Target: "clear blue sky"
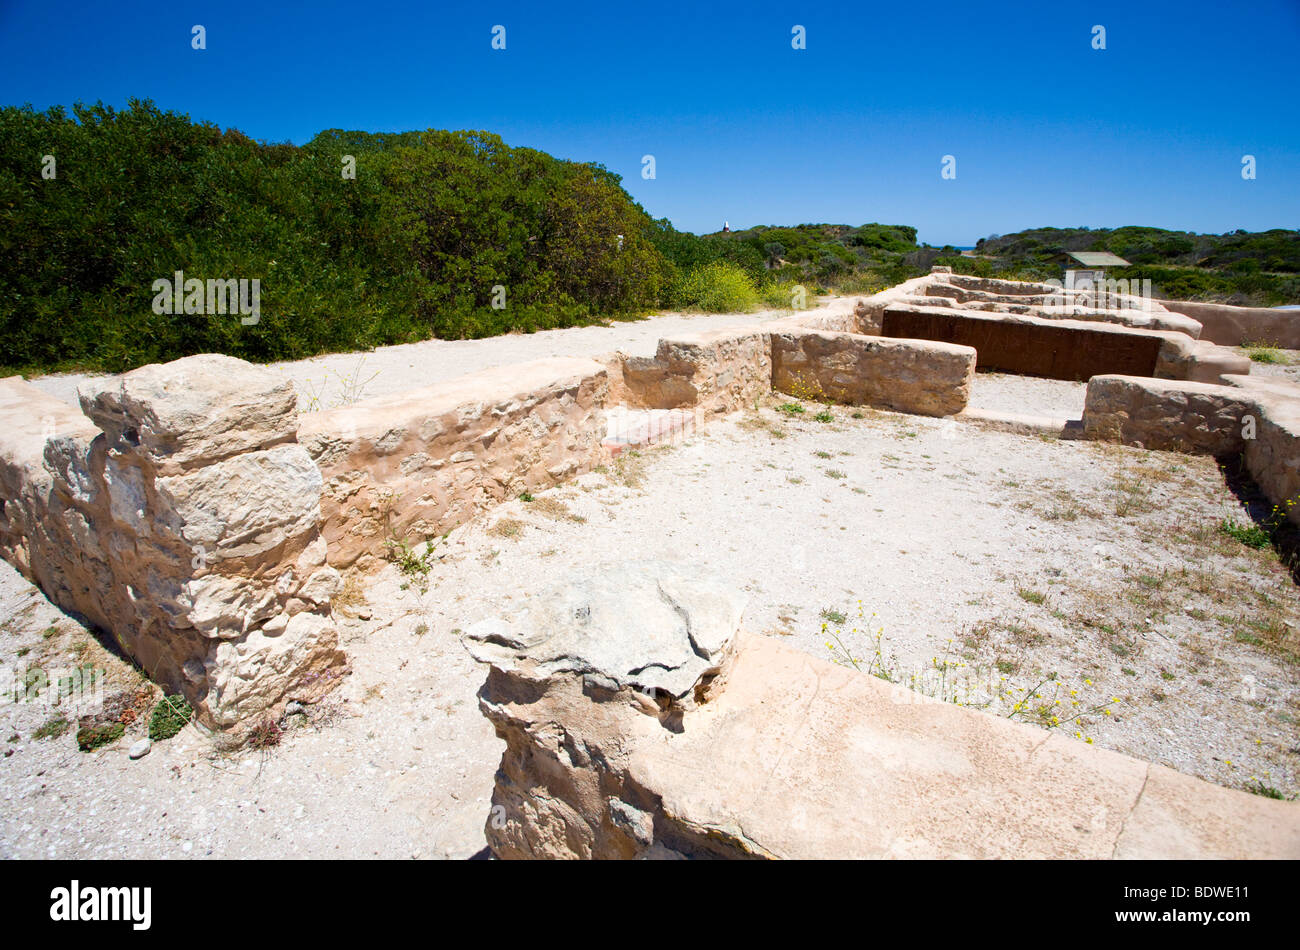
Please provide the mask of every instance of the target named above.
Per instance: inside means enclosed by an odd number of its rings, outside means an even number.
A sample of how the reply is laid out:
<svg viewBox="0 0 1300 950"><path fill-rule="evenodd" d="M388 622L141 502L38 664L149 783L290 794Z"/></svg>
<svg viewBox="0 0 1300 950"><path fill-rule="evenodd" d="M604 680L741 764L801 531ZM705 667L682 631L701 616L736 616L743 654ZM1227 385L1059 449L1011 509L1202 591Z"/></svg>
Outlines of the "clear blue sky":
<svg viewBox="0 0 1300 950"><path fill-rule="evenodd" d="M101 100L121 107L130 95L267 140L303 143L320 129L480 128L566 158L598 161L616 173L649 213L696 232L761 224L886 222L916 225L924 241L968 245L985 235L1044 225L1100 227L1141 224L1206 232L1300 227L1300 0L1142 2L678 3L408 3L389 0L199 3L186 0L65 3L0 0L0 103L44 106ZM1258 179L1241 179L1242 155L1256 155ZM207 50L189 48L194 23L207 29ZM657 179L641 179L641 156L656 156ZM491 50L491 28L506 26L506 51ZM806 26L807 49L791 49L791 27ZM956 179L940 178L942 156L956 156ZM1091 48L1093 25L1106 27L1106 50Z"/></svg>

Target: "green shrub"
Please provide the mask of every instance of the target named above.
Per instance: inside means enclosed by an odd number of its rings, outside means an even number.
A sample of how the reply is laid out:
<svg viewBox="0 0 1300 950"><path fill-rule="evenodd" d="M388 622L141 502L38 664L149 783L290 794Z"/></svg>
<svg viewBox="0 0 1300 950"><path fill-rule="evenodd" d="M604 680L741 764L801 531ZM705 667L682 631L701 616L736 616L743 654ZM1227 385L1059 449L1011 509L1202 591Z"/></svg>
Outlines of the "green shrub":
<svg viewBox="0 0 1300 950"><path fill-rule="evenodd" d="M162 741L172 738L182 730L193 717L193 709L183 696L177 694L172 696L165 697L155 705L150 718L148 729L148 736L153 741Z"/></svg>
<svg viewBox="0 0 1300 950"><path fill-rule="evenodd" d="M115 741L124 734L124 725L119 722L110 722L84 726L79 729L76 736L79 749L84 752L89 752Z"/></svg>
<svg viewBox="0 0 1300 950"><path fill-rule="evenodd" d="M211 350L261 363L438 337L467 337L568 326L605 318L638 316L661 304L671 267L655 246L656 226L620 186L620 178L598 165L563 161L533 149L513 148L487 132L429 130L391 134L325 130L305 145L269 144L134 99L121 111L100 104L36 111L29 107L0 107L0 325L6 370L97 369L116 371ZM187 278L260 280L261 320L245 326L237 315L155 314L153 282L182 270ZM56 177L42 178L40 155L56 155ZM344 155L356 158L356 178L342 177ZM496 286L505 288L505 308L493 307Z"/></svg>
<svg viewBox="0 0 1300 950"><path fill-rule="evenodd" d="M1246 355L1254 362L1265 364L1285 364L1289 362L1286 357L1276 345L1262 342L1244 342L1241 347L1246 351Z"/></svg>
<svg viewBox="0 0 1300 950"><path fill-rule="evenodd" d="M814 306L815 302L810 299L813 294L808 288L792 280L790 281L774 281L764 284L759 291L760 298L764 306L771 309L794 309L796 305L796 296L799 287L803 287L803 309Z"/></svg>
<svg viewBox="0 0 1300 950"><path fill-rule="evenodd" d="M1223 534L1236 540L1250 548L1259 549L1266 548L1271 544L1272 538L1271 532L1255 524L1242 524L1233 519L1224 519L1219 526L1219 531Z"/></svg>
<svg viewBox="0 0 1300 950"><path fill-rule="evenodd" d="M752 280L739 266L725 262L718 261L696 267L679 277L674 284L671 297L673 308L718 313L743 312L753 310L761 299Z"/></svg>
<svg viewBox="0 0 1300 950"><path fill-rule="evenodd" d="M72 724L61 714L56 714L44 723L33 732L32 738L37 740L62 737L70 728Z"/></svg>

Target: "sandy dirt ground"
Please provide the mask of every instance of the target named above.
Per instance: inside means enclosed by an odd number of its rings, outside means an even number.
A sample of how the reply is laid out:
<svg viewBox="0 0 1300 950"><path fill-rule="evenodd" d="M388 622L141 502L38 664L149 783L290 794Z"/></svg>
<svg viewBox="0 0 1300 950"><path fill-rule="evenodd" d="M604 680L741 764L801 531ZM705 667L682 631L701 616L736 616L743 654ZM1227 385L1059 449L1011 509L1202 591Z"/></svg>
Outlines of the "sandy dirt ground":
<svg viewBox="0 0 1300 950"><path fill-rule="evenodd" d="M427 385L483 369L552 356L598 356L619 350L633 356L652 356L661 338L753 323L762 323L790 316L792 311L773 310L744 314L705 314L667 313L643 320L461 341L434 340L382 348L364 353L333 354L307 360L269 364L270 368L293 382L299 394L300 412L326 409ZM1086 387L1079 383L979 372L972 390L970 407L1071 419L1081 418ZM35 387L77 406L77 386L95 376L84 374L56 374L29 379ZM850 310L857 297L819 298L818 311Z"/></svg>
<svg viewBox="0 0 1300 950"><path fill-rule="evenodd" d="M332 354L306 360L269 364L271 368L294 382L300 396L301 411L333 408L362 399L404 391L488 368L556 356L591 357L620 350L634 356L653 356L660 338L773 320L792 315L790 310L769 310L743 314L710 314L666 313L640 320L500 336L476 340L434 340L380 348L364 353ZM91 377L86 374L56 374L30 379L31 384L76 406L78 384ZM818 297L818 310L850 310L856 298Z"/></svg>
<svg viewBox="0 0 1300 950"><path fill-rule="evenodd" d="M1224 518L1245 516L1213 460L1030 436L899 414L836 408L831 424L782 413L776 398L761 408L717 421L682 444L626 453L600 470L528 500L513 500L457 530L436 546L427 576L391 567L365 582L352 578L335 612L354 671L326 701L285 719L283 741L266 751L230 750L191 727L134 761L126 752L145 727L137 720L123 739L93 752L79 752L71 730L51 737L61 712L41 700L0 706L0 857L333 857L466 858L481 852L494 771L504 747L477 709L476 692L486 675L462 649L457 632L477 620L514 611L568 568L625 559L665 558L709 566L749 594L744 625L819 655L884 673L930 693L1020 718L1230 786L1262 785L1288 796L1300 791L1300 693L1295 656L1300 597L1273 550L1251 550L1218 529ZM5 565L0 564L0 668L92 662L109 670L112 690L140 689L136 674Z"/></svg>
<svg viewBox="0 0 1300 950"><path fill-rule="evenodd" d="M1086 393L1086 383L978 371L974 379L969 404L970 408L1050 417L1054 419L1077 420L1082 418Z"/></svg>

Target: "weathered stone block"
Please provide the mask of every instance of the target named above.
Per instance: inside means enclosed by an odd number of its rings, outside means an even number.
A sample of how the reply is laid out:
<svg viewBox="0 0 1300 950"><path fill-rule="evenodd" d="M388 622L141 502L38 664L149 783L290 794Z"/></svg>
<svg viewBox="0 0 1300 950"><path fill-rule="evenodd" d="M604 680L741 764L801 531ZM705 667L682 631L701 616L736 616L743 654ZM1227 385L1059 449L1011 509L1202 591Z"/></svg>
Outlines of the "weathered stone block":
<svg viewBox="0 0 1300 950"><path fill-rule="evenodd" d="M742 408L770 389L771 367L766 328L762 325L751 325L659 341L655 358L627 358L622 367L622 389L631 405L640 408L666 409L699 407L707 412L724 413Z"/></svg>
<svg viewBox="0 0 1300 950"><path fill-rule="evenodd" d="M291 383L268 370L231 357L215 354L202 354L160 365L150 364L117 377L82 384L80 396L84 413L106 433L111 449L134 448L163 474L171 474L247 452L295 440L297 398Z"/></svg>
<svg viewBox="0 0 1300 950"><path fill-rule="evenodd" d="M321 500L324 530L331 566L373 568L383 563L386 541L393 538L415 543L446 532L494 504L525 491L543 489L600 464L605 425L603 409L608 387L605 366L586 359L547 359L474 373L429 387L372 400L353 406L303 416L301 441L320 468L325 483Z"/></svg>
<svg viewBox="0 0 1300 950"><path fill-rule="evenodd" d="M607 568L608 586L589 572L535 601L528 615L471 628L466 646L491 665L479 705L506 744L485 829L490 847L502 858L1167 858L1300 858L1300 813L1290 804L1219 787L1034 727L929 698L863 673L827 663L768 638L738 633L738 603L696 569L645 562ZM663 604L652 606L658 577L687 577L694 588L663 591ZM684 648L696 629L710 629L713 645L690 660ZM672 684L648 694L649 678L672 674Z"/></svg>
<svg viewBox="0 0 1300 950"><path fill-rule="evenodd" d="M778 391L802 396L822 394L828 399L845 404L874 406L933 416L953 415L962 411L967 404L975 368L976 352L970 347L926 341L891 339L854 334L810 331L772 332L772 387Z"/></svg>
<svg viewBox="0 0 1300 950"><path fill-rule="evenodd" d="M163 366L144 367L82 396L82 405L108 428L102 433L61 403L22 383L5 380L0 393L0 441L0 486L4 490L0 550L62 608L107 631L164 688L184 692L204 724L220 728L238 726L292 699L312 699L334 683L345 662L328 617L328 601L338 584L337 574L324 568L324 546L319 534L321 474L296 438L293 393L270 371L223 357L193 357Z"/></svg>
<svg viewBox="0 0 1300 950"><path fill-rule="evenodd" d="M1242 451L1247 416L1258 418L1260 414L1255 400L1242 390L1223 385L1115 375L1094 376L1088 384L1083 420L1084 435L1088 438L1125 442L1151 449L1163 449L1223 455Z"/></svg>

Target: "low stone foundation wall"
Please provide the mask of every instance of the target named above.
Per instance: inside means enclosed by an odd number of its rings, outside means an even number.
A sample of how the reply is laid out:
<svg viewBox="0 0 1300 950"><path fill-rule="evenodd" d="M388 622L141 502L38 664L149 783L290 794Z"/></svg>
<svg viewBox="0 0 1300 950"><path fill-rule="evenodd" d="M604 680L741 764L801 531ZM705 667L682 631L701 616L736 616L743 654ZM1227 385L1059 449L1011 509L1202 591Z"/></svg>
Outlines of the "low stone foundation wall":
<svg viewBox="0 0 1300 950"><path fill-rule="evenodd" d="M1196 320L1203 326L1202 338L1226 346L1237 346L1247 343L1262 343L1290 349L1300 349L1300 311L1265 308L1237 307L1224 304L1166 300L1160 302L1165 308Z"/></svg>
<svg viewBox="0 0 1300 950"><path fill-rule="evenodd" d="M484 830L496 856L509 858L1300 858L1300 811L1294 805L1232 790L1034 727L931 699L863 673L829 664L768 638L737 632L744 599L694 566L639 562L574 575L534 602L531 612L470 627L465 645L490 668L479 706L506 744Z"/></svg>
<svg viewBox="0 0 1300 950"><path fill-rule="evenodd" d="M416 544L443 534L487 508L522 492L547 488L599 465L606 428L603 411L609 388L606 366L592 360L554 358L483 371L425 388L303 416L300 438L323 475L323 530L332 566L371 568L381 565L389 542Z"/></svg>
<svg viewBox="0 0 1300 950"><path fill-rule="evenodd" d="M1048 284L969 277L938 268L931 274L904 282L861 301L855 310L858 320L857 332L903 338L927 339L975 346L981 367L1016 373L1080 380L1103 374L1141 375L1219 383L1224 374L1249 374L1250 360L1220 343L1238 344L1240 334L1204 333L1200 317L1210 313L1202 307L1115 293L1100 301L1085 291L1066 291ZM1286 337L1281 325L1297 324L1296 335L1300 340L1300 318L1279 316L1283 311L1264 311L1276 338ZM1149 358L1152 347L1158 347L1154 362Z"/></svg>
<svg viewBox="0 0 1300 950"><path fill-rule="evenodd" d="M996 317L983 312L891 307L885 310L880 334L890 337L941 341L972 347L977 351L979 366L984 369L1070 380L1084 380L1101 373L1119 373L1142 376L1154 376L1162 342L1158 336L1106 325L1080 326L1053 321Z"/></svg>
<svg viewBox="0 0 1300 950"><path fill-rule="evenodd" d="M320 533L320 472L297 440L296 395L275 374L229 357L205 355L147 367L81 389L81 404L93 427L70 417L67 406L14 378L0 386L0 484L3 488L2 552L62 608L109 632L154 681L187 697L206 726L224 728L275 710L291 699L314 700L334 685L345 662L329 617L329 601L339 586L339 574L326 565L326 547Z"/></svg>
<svg viewBox="0 0 1300 950"><path fill-rule="evenodd" d="M760 325L750 325L700 334L660 340L654 358L621 357L621 385L612 398L638 408L665 409L699 407L709 413L727 413L751 404L771 389L771 366L769 342L766 329Z"/></svg>
<svg viewBox="0 0 1300 950"><path fill-rule="evenodd" d="M1282 506L1291 522L1300 524L1300 389L1289 382L1227 374L1224 385L1118 376L1098 376L1089 381L1083 418L1083 437L1138 445L1146 448L1228 455L1244 452L1245 467L1272 503Z"/></svg>
<svg viewBox="0 0 1300 950"><path fill-rule="evenodd" d="M1254 438L1245 441L1245 463L1254 480L1274 503L1283 507L1292 522L1300 526L1300 388L1288 382L1256 377L1231 375L1224 378L1229 385L1250 394L1258 411L1258 420Z"/></svg>
<svg viewBox="0 0 1300 950"><path fill-rule="evenodd" d="M1249 360L1234 352L1180 332L1132 327L1103 321L996 314L987 311L917 306L893 302L884 308L878 333L888 337L941 341L975 347L981 369L1078 381L1105 374L1148 376L1215 382L1225 373L1249 373Z"/></svg>
<svg viewBox="0 0 1300 950"><path fill-rule="evenodd" d="M850 405L863 405L931 416L955 415L966 408L975 371L976 353L972 347L917 340L899 340L845 333L796 330L771 333L772 389L805 398L811 395Z"/></svg>
<svg viewBox="0 0 1300 950"><path fill-rule="evenodd" d="M1114 375L1094 376L1088 383L1083 420L1084 433L1087 438L1122 442L1147 448L1223 455L1242 451L1246 416L1259 416L1256 401L1243 391L1230 386Z"/></svg>

